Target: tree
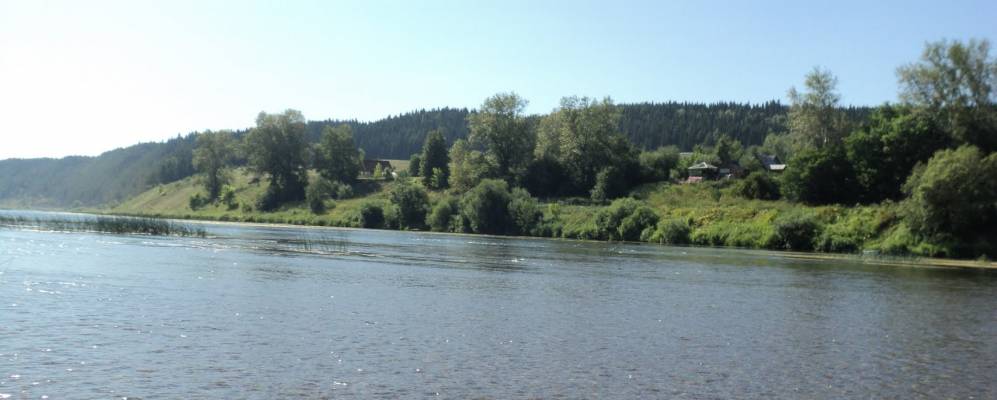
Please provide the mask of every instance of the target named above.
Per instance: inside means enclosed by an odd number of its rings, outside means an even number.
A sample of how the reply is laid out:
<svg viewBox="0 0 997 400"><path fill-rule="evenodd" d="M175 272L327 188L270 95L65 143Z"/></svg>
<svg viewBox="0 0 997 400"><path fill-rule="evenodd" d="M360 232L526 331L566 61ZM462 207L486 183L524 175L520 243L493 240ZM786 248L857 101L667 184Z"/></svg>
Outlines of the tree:
<svg viewBox="0 0 997 400"><path fill-rule="evenodd" d="M423 173L423 182L426 187L433 189L445 189L450 174L448 149L442 131L438 130L434 130L429 133L423 147L421 159L422 166L420 169ZM436 177L438 171L440 176Z"/></svg>
<svg viewBox="0 0 997 400"><path fill-rule="evenodd" d="M299 111L288 110L280 114L269 114L262 112L258 115L256 122L257 126L246 135L245 145L249 163L252 169L269 177L269 188L259 202L258 208L262 210L272 210L284 202L304 200L305 195L304 190L307 181L305 163L306 142L305 131L305 119Z"/></svg>
<svg viewBox="0 0 997 400"><path fill-rule="evenodd" d="M415 229L422 229L426 220L426 216L429 205L427 192L421 187L406 183L399 183L392 189L390 197L392 203L397 210L398 222L399 228L404 229L410 228Z"/></svg>
<svg viewBox="0 0 997 400"><path fill-rule="evenodd" d="M334 189L334 184L328 180L322 177L320 177L309 184L306 191L306 201L308 204L311 211L316 214L320 214L326 211L325 199L330 198Z"/></svg>
<svg viewBox="0 0 997 400"><path fill-rule="evenodd" d="M742 147L739 141L731 139L729 135L722 135L717 141L714 151L721 164L729 164L739 159L742 152Z"/></svg>
<svg viewBox="0 0 997 400"><path fill-rule="evenodd" d="M208 193L208 201L217 199L223 186L226 182L225 167L232 157L233 149L233 141L231 132L227 131L212 132L208 131L197 136L197 146L193 153L193 166L205 176L204 183Z"/></svg>
<svg viewBox="0 0 997 400"><path fill-rule="evenodd" d="M498 176L510 183L522 173L531 157L535 144L536 138L527 120L522 116L522 112L528 102L515 94L511 93L500 93L486 99L478 111L468 116L470 133L469 140L473 143L479 143L484 146L488 155L494 158Z"/></svg>
<svg viewBox="0 0 997 400"><path fill-rule="evenodd" d="M625 182L625 178L619 169L611 166L605 168L598 173L596 177L596 182L590 192L590 197L593 201L600 202L604 202L624 195L627 189Z"/></svg>
<svg viewBox="0 0 997 400"><path fill-rule="evenodd" d="M954 150L942 150L935 154L926 164L916 169L903 188L909 197L905 205L904 220L913 231L925 237L954 238L961 242L970 242L985 238L997 239L997 167L997 152L986 156L976 146L966 145Z"/></svg>
<svg viewBox="0 0 997 400"><path fill-rule="evenodd" d="M840 95L836 93L837 79L830 71L816 68L806 75L805 84L807 92L800 93L794 87L789 90L788 94L791 104L788 117L788 125L790 133L809 145L820 147L831 144L840 143L847 132L848 128L844 113L839 108Z"/></svg>
<svg viewBox="0 0 997 400"><path fill-rule="evenodd" d="M451 167L450 168L449 186L460 192L466 192L479 184L481 180L495 175L494 171L496 167L479 151L473 150L469 142L463 139L456 140L450 150Z"/></svg>
<svg viewBox="0 0 997 400"><path fill-rule="evenodd" d="M919 62L900 67L897 71L900 87L900 99L905 103L930 109L941 117L953 137L963 143L973 144L986 151L997 151L997 59L989 55L990 41L973 39L966 43L945 40L927 44Z"/></svg>
<svg viewBox="0 0 997 400"><path fill-rule="evenodd" d="M352 130L348 125L342 124L336 127L325 127L320 142L317 147L315 164L318 171L323 177L331 181L338 181L349 184L354 183L359 173L361 161L359 152L355 145Z"/></svg>
<svg viewBox="0 0 997 400"><path fill-rule="evenodd" d="M509 215L509 204L511 197L508 189L508 185L505 181L494 179L485 179L472 189L464 194L461 200L460 211L462 216L468 223L470 230L474 233L497 234L504 234L510 231L513 224Z"/></svg>
<svg viewBox="0 0 997 400"><path fill-rule="evenodd" d="M421 155L422 154L419 153L411 155L408 168L409 175L414 177L420 175L421 165L422 161L421 160Z"/></svg>
<svg viewBox="0 0 997 400"><path fill-rule="evenodd" d="M668 180L672 171L678 164L680 156L679 149L673 145L666 147L660 147L653 151L642 152L639 156L639 161L641 172L641 177L644 182L655 182Z"/></svg>
<svg viewBox="0 0 997 400"><path fill-rule="evenodd" d="M738 195L748 199L771 200L776 200L780 197L780 193L778 183L765 172L759 171L754 171L747 176L736 183L733 190Z"/></svg>
<svg viewBox="0 0 997 400"><path fill-rule="evenodd" d="M509 216L511 220L512 233L526 235L533 234L538 226L543 222L543 213L537 200L531 196L527 191L521 188L514 188L511 192L508 207Z"/></svg>
<svg viewBox="0 0 997 400"><path fill-rule="evenodd" d="M535 153L537 158L549 157L558 161L569 174L570 185L569 190L572 194L583 194L589 192L595 184L597 174L605 168L613 167L620 171L624 181L620 183L628 187L639 174L638 152L619 131L620 110L609 97L599 101L585 97L566 97L561 100L561 106L543 118L539 123Z"/></svg>
<svg viewBox="0 0 997 400"><path fill-rule="evenodd" d="M813 204L854 204L858 199L858 187L853 169L847 157L844 147L840 145L833 145L818 149L807 149L796 154L790 161L786 170L782 175L783 180L782 191L790 200Z"/></svg>
<svg viewBox="0 0 997 400"><path fill-rule="evenodd" d="M903 195L901 188L914 166L920 162L926 162L936 151L951 146L951 140L933 114L924 109L885 105L875 112L866 126L852 133L845 141L848 157L855 170L862 202L877 202L888 199L899 200Z"/></svg>
<svg viewBox="0 0 997 400"><path fill-rule="evenodd" d="M461 232L458 228L460 218L459 211L459 199L449 196L439 200L432 210L430 214L427 218L427 223L432 231L441 232L453 231L456 232Z"/></svg>

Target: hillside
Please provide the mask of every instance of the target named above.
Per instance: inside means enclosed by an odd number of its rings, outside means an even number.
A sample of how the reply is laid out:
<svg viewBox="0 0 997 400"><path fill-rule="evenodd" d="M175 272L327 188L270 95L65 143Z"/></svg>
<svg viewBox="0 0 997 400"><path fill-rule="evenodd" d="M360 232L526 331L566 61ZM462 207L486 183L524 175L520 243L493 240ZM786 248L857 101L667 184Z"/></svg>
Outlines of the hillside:
<svg viewBox="0 0 997 400"><path fill-rule="evenodd" d="M0 207L57 208L90 207L115 204L138 194L158 184L169 183L192 175L194 171L191 161L196 135L190 134L157 143L144 143L110 151L95 157L68 157L60 159L13 159L0 161ZM721 134L728 134L747 145L760 144L767 133L784 131L787 107L777 102L758 104L725 103L707 104L669 102L669 103L620 104L622 115L619 128L636 146L647 149L674 144L687 151L699 143L712 144ZM467 109L444 108L431 110L419 110L370 122L332 120L308 122L309 141L317 141L324 127L344 123L352 126L356 143L369 158L392 159L406 159L420 150L427 132L434 129L442 129L449 144L468 135L466 119L471 111ZM867 108L847 108L846 112L854 122L864 120L871 110Z"/></svg>

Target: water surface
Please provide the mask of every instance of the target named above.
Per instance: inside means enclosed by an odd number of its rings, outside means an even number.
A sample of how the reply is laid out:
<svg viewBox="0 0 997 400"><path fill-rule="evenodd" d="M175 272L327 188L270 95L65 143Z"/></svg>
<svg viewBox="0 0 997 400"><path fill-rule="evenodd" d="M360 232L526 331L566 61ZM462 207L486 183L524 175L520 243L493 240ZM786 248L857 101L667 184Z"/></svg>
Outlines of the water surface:
<svg viewBox="0 0 997 400"><path fill-rule="evenodd" d="M384 231L208 225L209 238L153 237L0 229L0 398L382 398L689 398L994 398L997 394L997 274L991 271L872 265L849 260L797 260L765 252Z"/></svg>

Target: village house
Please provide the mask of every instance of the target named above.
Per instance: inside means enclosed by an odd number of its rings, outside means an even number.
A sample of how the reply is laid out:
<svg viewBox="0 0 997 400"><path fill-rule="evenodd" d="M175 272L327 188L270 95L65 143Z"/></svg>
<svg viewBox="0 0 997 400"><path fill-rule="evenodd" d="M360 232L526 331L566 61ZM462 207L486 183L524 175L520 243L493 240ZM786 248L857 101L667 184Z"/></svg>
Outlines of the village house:
<svg viewBox="0 0 997 400"><path fill-rule="evenodd" d="M394 169L389 162L385 160L369 159L364 159L362 162L362 167L360 173L360 178L373 178L376 170L379 165L381 167L382 177L394 176Z"/></svg>
<svg viewBox="0 0 997 400"><path fill-rule="evenodd" d="M786 164L782 163L776 155L760 154L759 153L758 158L761 163L766 171L775 172L781 172L785 170Z"/></svg>

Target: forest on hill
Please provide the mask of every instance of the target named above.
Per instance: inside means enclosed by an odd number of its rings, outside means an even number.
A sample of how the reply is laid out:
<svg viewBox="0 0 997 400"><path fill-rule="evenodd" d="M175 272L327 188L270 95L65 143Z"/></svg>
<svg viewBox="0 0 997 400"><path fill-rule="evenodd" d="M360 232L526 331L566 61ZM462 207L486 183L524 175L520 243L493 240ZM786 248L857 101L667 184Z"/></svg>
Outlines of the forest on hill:
<svg viewBox="0 0 997 400"><path fill-rule="evenodd" d="M197 132L156 143L144 143L112 150L95 157L67 157L60 159L20 159L0 160L0 205L11 207L53 208L88 207L118 203L156 184L173 182L195 173L192 161ZM708 104L681 102L620 104L619 130L639 148L647 150L671 144L689 152L696 144L712 144L723 135L728 135L746 145L760 145L768 133L787 132L786 121L789 106L774 101L761 104L731 103ZM317 143L325 127L346 124L352 128L357 146L363 149L366 157L384 159L407 159L412 155L420 152L428 132L439 129L448 143L469 136L468 116L475 112L463 107L413 111L370 122L351 120L308 121L307 138L310 143ZM865 107L843 108L850 119L863 121L873 109ZM535 124L542 116L528 116L527 120ZM245 164L245 159L235 159L235 165ZM247 132L233 132L238 139Z"/></svg>

